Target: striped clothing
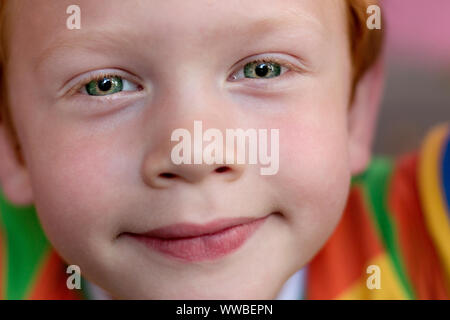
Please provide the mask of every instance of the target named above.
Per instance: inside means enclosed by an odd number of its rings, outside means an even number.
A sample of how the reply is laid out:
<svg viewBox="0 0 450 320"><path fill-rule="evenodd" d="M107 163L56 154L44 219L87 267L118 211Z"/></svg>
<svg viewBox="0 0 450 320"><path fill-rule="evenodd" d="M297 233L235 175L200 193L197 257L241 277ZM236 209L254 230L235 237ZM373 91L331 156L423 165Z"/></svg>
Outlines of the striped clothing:
<svg viewBox="0 0 450 320"><path fill-rule="evenodd" d="M339 225L330 239L309 265L307 292L306 297L310 299L449 299L450 293L450 126L444 125L436 128L427 136L420 151L402 157L394 162L387 159L375 159L365 173L353 179L347 206ZM367 280L370 275L366 271L371 264L380 267L381 289L368 289Z"/></svg>
<svg viewBox="0 0 450 320"><path fill-rule="evenodd" d="M375 158L364 173L353 178L347 205L337 229L322 249L307 266L305 294L307 299L449 299L450 295L450 126L444 125L436 128L428 135L420 151L403 156L395 161L383 158ZM50 245L40 226L33 207L20 208L10 205L0 193L0 299L85 299L90 297L85 290L68 290L66 284L66 265ZM371 264L377 266L380 273L380 289L368 289L366 283L370 275L366 271ZM83 283L82 288L88 287Z"/></svg>

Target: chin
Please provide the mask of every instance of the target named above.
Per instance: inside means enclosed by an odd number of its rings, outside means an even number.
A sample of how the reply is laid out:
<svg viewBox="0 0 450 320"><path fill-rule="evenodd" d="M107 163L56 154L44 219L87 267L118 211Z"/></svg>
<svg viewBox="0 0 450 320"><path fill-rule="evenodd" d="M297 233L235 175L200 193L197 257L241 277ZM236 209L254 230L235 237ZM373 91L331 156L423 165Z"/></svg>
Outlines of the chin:
<svg viewBox="0 0 450 320"><path fill-rule="evenodd" d="M108 291L110 296L126 300L130 299L137 300L268 300L276 298L279 289L270 287L263 281L261 286L256 287L248 285L224 288L224 282L211 284L205 283L194 286L191 284L176 284L172 287L162 285L157 287L147 288L133 288L138 290L131 291L129 287L120 289L116 292ZM241 279L238 283L246 284L245 279Z"/></svg>

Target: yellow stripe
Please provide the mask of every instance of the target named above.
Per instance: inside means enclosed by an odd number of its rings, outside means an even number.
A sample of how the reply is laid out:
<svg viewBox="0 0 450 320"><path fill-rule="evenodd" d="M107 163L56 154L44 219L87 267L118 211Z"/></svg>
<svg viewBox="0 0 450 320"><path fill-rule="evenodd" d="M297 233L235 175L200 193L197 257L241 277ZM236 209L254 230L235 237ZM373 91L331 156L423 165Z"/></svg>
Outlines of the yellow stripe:
<svg viewBox="0 0 450 320"><path fill-rule="evenodd" d="M450 225L447 214L447 209L444 197L442 175L440 165L442 163L443 149L443 145L449 133L449 126L446 124L433 129L427 137L424 143L419 162L419 190L427 227L429 229L436 248L446 270L447 286L450 287Z"/></svg>
<svg viewBox="0 0 450 320"><path fill-rule="evenodd" d="M386 253L382 253L366 265L366 269L371 265L378 266L379 269L380 289L375 288L369 289L367 282L370 277L376 276L375 272L364 273L361 278L351 287L338 296L338 299L343 300L403 300L408 299L408 296L399 280L396 276L396 273L393 265Z"/></svg>

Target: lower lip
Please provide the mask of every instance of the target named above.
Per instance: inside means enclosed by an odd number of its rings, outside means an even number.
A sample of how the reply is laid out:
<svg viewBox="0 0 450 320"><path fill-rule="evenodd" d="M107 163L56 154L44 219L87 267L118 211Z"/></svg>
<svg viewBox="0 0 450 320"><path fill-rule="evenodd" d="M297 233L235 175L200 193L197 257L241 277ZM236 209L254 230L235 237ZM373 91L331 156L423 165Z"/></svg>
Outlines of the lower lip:
<svg viewBox="0 0 450 320"><path fill-rule="evenodd" d="M150 248L169 256L191 262L210 260L214 260L224 256L240 248L265 221L267 217L231 227L215 233L201 236L175 239L166 239L137 235L133 235L134 238L148 246Z"/></svg>

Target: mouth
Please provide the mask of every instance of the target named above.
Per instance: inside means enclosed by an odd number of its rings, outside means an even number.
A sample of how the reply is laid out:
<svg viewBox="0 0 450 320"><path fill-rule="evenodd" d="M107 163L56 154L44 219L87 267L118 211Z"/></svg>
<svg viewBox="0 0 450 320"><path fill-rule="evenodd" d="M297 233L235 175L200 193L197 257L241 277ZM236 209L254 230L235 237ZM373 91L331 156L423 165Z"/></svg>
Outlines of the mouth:
<svg viewBox="0 0 450 320"><path fill-rule="evenodd" d="M260 218L247 218L225 219L216 220L204 225L185 223L170 225L165 227L154 229L148 232L142 233L126 233L122 234L132 238L139 242L143 243L148 248L170 257L180 259L188 262L192 262L218 259L235 251L243 245L266 220L270 215Z"/></svg>

